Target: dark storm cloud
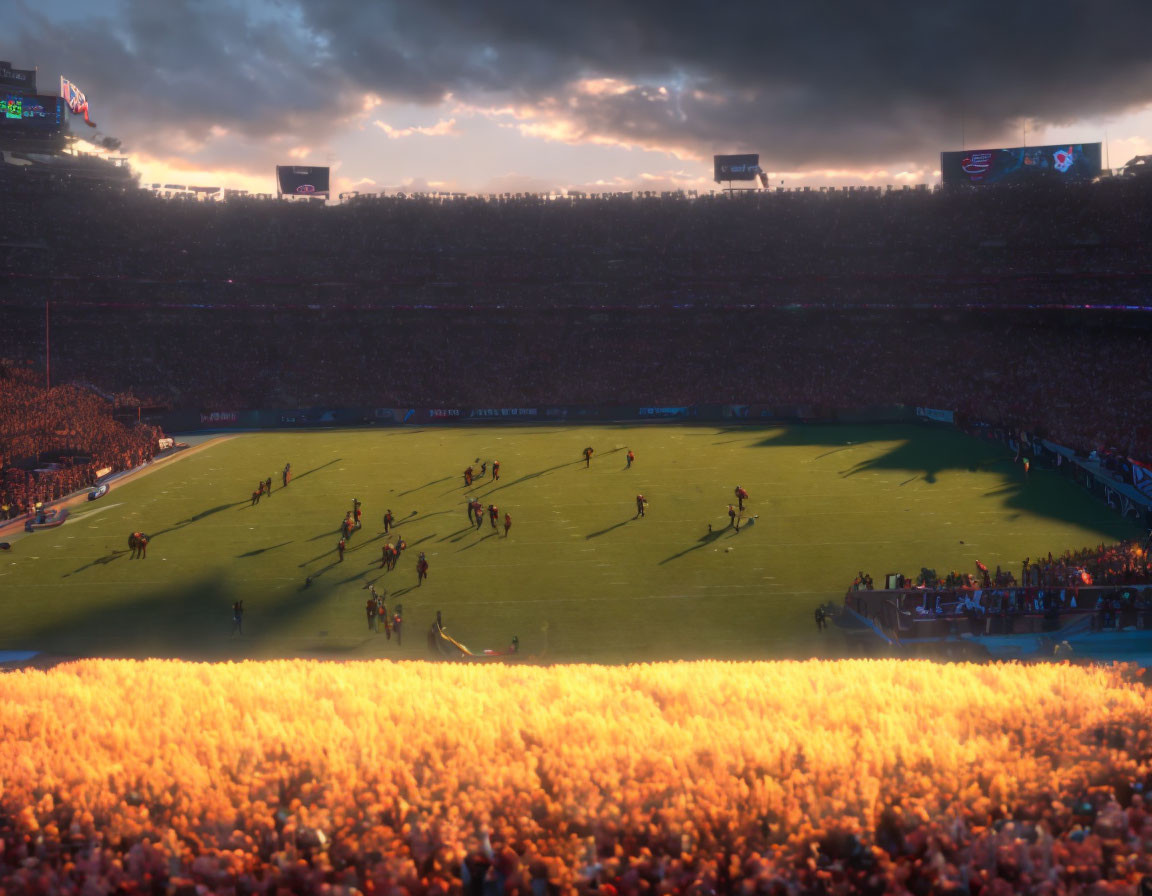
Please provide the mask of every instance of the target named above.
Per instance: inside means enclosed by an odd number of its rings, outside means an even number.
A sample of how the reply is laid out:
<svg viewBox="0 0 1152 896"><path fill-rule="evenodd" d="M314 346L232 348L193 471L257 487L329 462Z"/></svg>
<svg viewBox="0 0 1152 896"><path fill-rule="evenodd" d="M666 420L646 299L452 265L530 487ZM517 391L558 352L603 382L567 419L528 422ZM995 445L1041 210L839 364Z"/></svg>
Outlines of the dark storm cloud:
<svg viewBox="0 0 1152 896"><path fill-rule="evenodd" d="M217 124L253 138L290 134L317 142L357 109L365 92L432 105L451 93L465 102L535 104L573 124L577 132L654 146L681 146L703 154L716 150L759 149L771 167L859 166L901 159L931 160L936 150L959 145L962 121L968 143L1015 141L1022 116L1041 124L1114 113L1152 100L1152 4L1146 0L1014 2L999 0L897 0L870 4L828 0L788 4L748 0L711 4L645 0L406 0L269 0L263 5L210 0L126 0L114 13L62 23L21 6L20 61L69 74L87 91L94 107L115 109L116 131L137 148L154 149L178 133L199 141ZM615 78L636 88L592 94L573 87L582 78Z"/></svg>
<svg viewBox="0 0 1152 896"><path fill-rule="evenodd" d="M655 145L686 145L704 153L718 147L761 149L782 165L849 164L905 158L959 143L962 120L968 140L1015 138L1022 116L1046 124L1120 111L1152 100L1152 58L1146 37L1152 32L1152 5L1145 0L1120 0L1103 5L1056 0L1005 3L1000 0L897 0L869 4L832 0L780 3L751 0L712 4L641 0L586 0L560 3L535 0L425 0L417 4L366 4L359 0L302 0L305 21L327 40L343 69L378 90L430 102L450 91L461 97L501 91L526 102L553 96L585 131ZM578 77L608 77L669 90L667 98L642 89L614 95L573 95L567 86Z"/></svg>
<svg viewBox="0 0 1152 896"><path fill-rule="evenodd" d="M53 90L56 73L68 76L85 91L94 111L137 149L176 155L208 137L214 124L251 139L293 133L306 143L310 135L324 133L361 103L340 74L322 65L312 38L291 26L253 17L246 9L224 0L126 0L100 16L63 20L43 15L22 0L19 56L36 62L47 90Z"/></svg>

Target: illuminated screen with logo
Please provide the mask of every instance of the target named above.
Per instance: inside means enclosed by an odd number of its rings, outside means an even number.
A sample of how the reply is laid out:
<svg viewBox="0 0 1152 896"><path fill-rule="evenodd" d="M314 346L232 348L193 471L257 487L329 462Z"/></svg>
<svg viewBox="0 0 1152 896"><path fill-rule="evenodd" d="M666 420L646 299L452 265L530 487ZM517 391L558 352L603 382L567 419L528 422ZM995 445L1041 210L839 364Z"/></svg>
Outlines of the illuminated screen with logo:
<svg viewBox="0 0 1152 896"><path fill-rule="evenodd" d="M1021 183L1042 178L1070 181L1088 181L1101 175L1102 143L1092 143L1055 145L947 152L941 153L941 174L944 185L979 185L1009 183Z"/></svg>
<svg viewBox="0 0 1152 896"><path fill-rule="evenodd" d="M56 97L0 93L0 129L13 130L32 130L45 131L60 130L62 122L62 100Z"/></svg>
<svg viewBox="0 0 1152 896"><path fill-rule="evenodd" d="M758 154L742 154L738 155L714 155L714 178L715 182L754 180L760 171Z"/></svg>
<svg viewBox="0 0 1152 896"><path fill-rule="evenodd" d="M277 179L279 191L284 194L308 196L319 194L326 194L330 193L329 179L330 167L282 166L277 166Z"/></svg>

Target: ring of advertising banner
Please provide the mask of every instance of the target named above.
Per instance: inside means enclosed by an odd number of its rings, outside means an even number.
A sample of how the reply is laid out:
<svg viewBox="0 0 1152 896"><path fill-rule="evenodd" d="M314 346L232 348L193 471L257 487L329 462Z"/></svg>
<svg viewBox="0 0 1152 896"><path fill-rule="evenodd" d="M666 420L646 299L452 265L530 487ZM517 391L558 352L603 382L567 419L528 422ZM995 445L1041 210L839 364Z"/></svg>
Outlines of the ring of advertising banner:
<svg viewBox="0 0 1152 896"><path fill-rule="evenodd" d="M714 155L714 180L718 183L722 181L747 181L756 179L760 172L758 152L753 154L725 155Z"/></svg>
<svg viewBox="0 0 1152 896"><path fill-rule="evenodd" d="M1018 184L1040 179L1085 182L1100 176L1102 168L1102 143L1089 143L941 152L941 175L944 186L965 185Z"/></svg>
<svg viewBox="0 0 1152 896"><path fill-rule="evenodd" d="M285 194L306 196L330 193L330 167L294 166L276 166L278 189L280 193Z"/></svg>

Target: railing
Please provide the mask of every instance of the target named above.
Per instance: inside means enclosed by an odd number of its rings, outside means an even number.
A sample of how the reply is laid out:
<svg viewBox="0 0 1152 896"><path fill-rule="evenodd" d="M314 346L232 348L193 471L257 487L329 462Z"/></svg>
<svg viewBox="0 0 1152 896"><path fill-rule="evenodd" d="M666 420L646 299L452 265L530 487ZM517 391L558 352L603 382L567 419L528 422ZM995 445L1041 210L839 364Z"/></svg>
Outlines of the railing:
<svg viewBox="0 0 1152 896"><path fill-rule="evenodd" d="M1078 620L1088 620L1092 628L1101 630L1130 628L1152 629L1152 583L1120 585L1083 586L1078 588L1032 588L952 589L850 590L845 594L845 606L903 639L955 637L966 634L975 636L1052 633Z"/></svg>

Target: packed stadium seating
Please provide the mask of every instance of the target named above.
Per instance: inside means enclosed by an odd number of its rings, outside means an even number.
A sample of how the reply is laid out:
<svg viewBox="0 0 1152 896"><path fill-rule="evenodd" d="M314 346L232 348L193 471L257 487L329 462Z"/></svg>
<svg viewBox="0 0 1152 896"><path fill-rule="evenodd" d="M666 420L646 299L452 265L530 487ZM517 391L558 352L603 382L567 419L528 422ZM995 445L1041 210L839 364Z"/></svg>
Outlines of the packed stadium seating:
<svg viewBox="0 0 1152 896"><path fill-rule="evenodd" d="M29 181L7 174L0 182L8 212L0 219L0 271L6 323L0 357L40 363L46 352L44 302L52 303L51 355L58 382L93 382L103 389L141 394L172 407L222 409L327 406L521 406L527 404L703 404L760 402L776 406L856 408L899 403L944 408L1006 427L1023 427L1071 447L1152 458L1152 315L1138 311L1074 310L1081 305L1149 305L1150 184L1138 181L983 191L799 192L689 198L358 198L339 207L253 200L213 203L169 200L101 181Z"/></svg>
<svg viewBox="0 0 1152 896"><path fill-rule="evenodd" d="M154 301L158 291L170 302L419 304L513 304L534 307L652 304L927 303L1146 303L1152 270L1146 259L1152 185L1142 180L963 192L900 191L766 192L739 196L602 198L360 198L338 207L252 200L217 202L168 201L145 191L84 182L29 191L23 178L0 178L8 212L0 226L0 271L32 279L47 297Z"/></svg>
<svg viewBox="0 0 1152 896"><path fill-rule="evenodd" d="M1152 457L1152 388L1152 348L1148 331L1114 315L1083 313L1073 317L1035 312L784 312L751 310L719 314L696 310L617 312L498 310L475 311L314 309L94 308L54 306L51 338L55 378L90 382L112 391L132 391L173 407L216 409L325 406L508 407L554 403L611 405L761 403L776 407L859 408L898 404L944 408L1006 427L1020 427L1084 451L1107 449L1132 456ZM0 355L41 361L44 352L43 307L8 311L12 341L0 348Z"/></svg>
<svg viewBox="0 0 1152 896"><path fill-rule="evenodd" d="M0 760L9 810L0 815L0 883L9 893L336 894L375 893L396 896L742 896L840 893L997 896L1011 893L1133 895L1152 868L1149 696L1123 667L895 662L513 667L407 663L137 663L90 660L0 678Z"/></svg>
<svg viewBox="0 0 1152 896"><path fill-rule="evenodd" d="M37 384L37 378L27 369L9 364L0 366L0 522L29 512L37 502L48 502L95 483L99 469L127 470L152 458L157 451L160 434L154 427L143 425L124 426L112 417L115 404L81 387L68 385L47 390Z"/></svg>

